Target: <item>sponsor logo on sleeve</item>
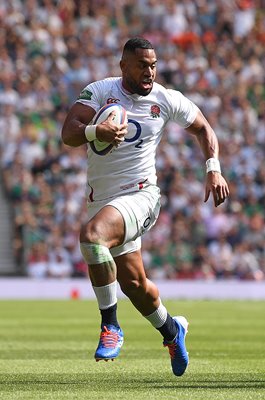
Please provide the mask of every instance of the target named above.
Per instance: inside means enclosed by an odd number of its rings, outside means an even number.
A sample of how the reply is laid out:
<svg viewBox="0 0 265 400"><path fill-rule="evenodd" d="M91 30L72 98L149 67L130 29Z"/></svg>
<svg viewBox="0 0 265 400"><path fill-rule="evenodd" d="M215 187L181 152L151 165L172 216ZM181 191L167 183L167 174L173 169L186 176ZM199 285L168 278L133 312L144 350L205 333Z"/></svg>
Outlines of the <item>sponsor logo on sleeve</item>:
<svg viewBox="0 0 265 400"><path fill-rule="evenodd" d="M78 98L79 99L87 100L91 100L93 94L87 89L83 89Z"/></svg>

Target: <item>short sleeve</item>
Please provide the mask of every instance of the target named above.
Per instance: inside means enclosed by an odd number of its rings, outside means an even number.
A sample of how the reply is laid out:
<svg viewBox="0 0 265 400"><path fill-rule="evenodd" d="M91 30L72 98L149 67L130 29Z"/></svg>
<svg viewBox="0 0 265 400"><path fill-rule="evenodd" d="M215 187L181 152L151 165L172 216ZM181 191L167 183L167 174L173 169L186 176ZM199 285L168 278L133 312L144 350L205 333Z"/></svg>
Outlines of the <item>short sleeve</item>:
<svg viewBox="0 0 265 400"><path fill-rule="evenodd" d="M170 119L177 123L182 127L185 128L189 127L194 121L197 115L199 108L190 100L186 97L180 92L172 89L168 89L167 91L172 109Z"/></svg>
<svg viewBox="0 0 265 400"><path fill-rule="evenodd" d="M91 83L84 88L79 95L76 101L83 104L91 107L97 112L101 107L101 96L102 90L100 90L100 81L96 82Z"/></svg>

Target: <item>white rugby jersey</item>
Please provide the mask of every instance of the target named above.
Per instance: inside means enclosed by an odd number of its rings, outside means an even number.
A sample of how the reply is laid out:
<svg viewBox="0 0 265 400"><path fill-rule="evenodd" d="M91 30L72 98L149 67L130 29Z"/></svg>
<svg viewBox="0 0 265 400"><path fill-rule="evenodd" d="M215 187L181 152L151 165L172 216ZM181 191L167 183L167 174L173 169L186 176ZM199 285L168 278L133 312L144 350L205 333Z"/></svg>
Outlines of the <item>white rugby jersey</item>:
<svg viewBox="0 0 265 400"><path fill-rule="evenodd" d="M84 88L77 101L93 108L96 112L104 105L108 103L119 103L126 109L128 118L128 133L125 137L125 141L117 148L113 148L112 152L104 156L95 154L88 144L88 155L87 186L88 201L94 201L103 200L134 191L138 191L148 184L156 184L157 180L155 164L156 149L161 139L164 127L169 120L174 121L182 127L187 128L196 118L198 107L178 91L165 88L161 85L154 82L152 90L146 97L135 94L128 94L122 86L122 77L113 77L91 83Z"/></svg>

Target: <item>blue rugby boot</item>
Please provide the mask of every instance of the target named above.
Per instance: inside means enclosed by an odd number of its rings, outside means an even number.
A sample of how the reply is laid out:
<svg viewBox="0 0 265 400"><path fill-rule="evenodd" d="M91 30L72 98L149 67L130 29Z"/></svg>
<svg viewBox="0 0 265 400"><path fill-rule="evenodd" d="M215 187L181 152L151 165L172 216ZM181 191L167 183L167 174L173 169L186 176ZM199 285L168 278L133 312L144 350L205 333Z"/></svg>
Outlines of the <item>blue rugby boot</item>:
<svg viewBox="0 0 265 400"><path fill-rule="evenodd" d="M95 353L95 357L96 361L104 360L107 361L111 359L112 361L119 355L121 347L122 347L124 339L123 331L119 328L113 325L104 325L102 329L100 336L99 343Z"/></svg>
<svg viewBox="0 0 265 400"><path fill-rule="evenodd" d="M171 359L171 364L173 372L177 377L183 375L188 365L189 360L188 353L185 346L185 338L188 331L188 322L185 317L181 316L173 317L173 319L175 322L178 332L175 338L172 342L164 341L163 343L164 347L168 347L169 352Z"/></svg>

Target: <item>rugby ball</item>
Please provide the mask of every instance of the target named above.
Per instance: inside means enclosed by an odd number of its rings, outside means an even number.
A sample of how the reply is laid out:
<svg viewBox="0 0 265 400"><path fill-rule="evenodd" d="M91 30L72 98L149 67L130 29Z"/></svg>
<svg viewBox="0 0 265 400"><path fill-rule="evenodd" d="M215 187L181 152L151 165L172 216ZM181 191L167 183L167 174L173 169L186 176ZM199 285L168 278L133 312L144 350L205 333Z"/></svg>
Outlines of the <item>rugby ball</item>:
<svg viewBox="0 0 265 400"><path fill-rule="evenodd" d="M111 103L112 104L107 104L102 107L96 114L93 119L92 124L98 124L106 120L110 114L113 110L116 114L112 117L115 124L119 125L125 123L127 119L127 114L125 109L119 104ZM110 143L106 142L98 141L100 140L96 139L88 143L90 146L93 152L99 155L103 156L109 153L113 149L114 145Z"/></svg>

